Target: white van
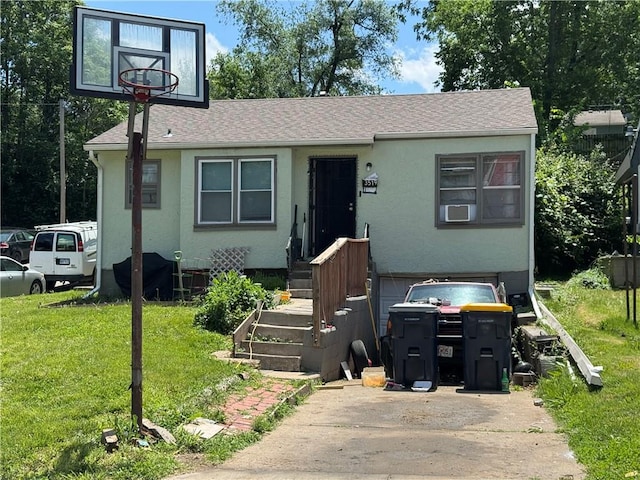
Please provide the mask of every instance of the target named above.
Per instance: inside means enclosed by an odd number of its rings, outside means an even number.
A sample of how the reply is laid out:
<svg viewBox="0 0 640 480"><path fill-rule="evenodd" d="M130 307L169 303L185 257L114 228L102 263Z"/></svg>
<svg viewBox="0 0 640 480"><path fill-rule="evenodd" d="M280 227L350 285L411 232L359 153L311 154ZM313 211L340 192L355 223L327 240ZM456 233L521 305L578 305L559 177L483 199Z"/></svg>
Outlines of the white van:
<svg viewBox="0 0 640 480"><path fill-rule="evenodd" d="M97 222L93 221L78 222L36 226L35 228L37 232L32 243L29 259L31 269L42 272L45 276L47 290L52 290L57 282L83 283L88 282L94 283L97 255Z"/></svg>

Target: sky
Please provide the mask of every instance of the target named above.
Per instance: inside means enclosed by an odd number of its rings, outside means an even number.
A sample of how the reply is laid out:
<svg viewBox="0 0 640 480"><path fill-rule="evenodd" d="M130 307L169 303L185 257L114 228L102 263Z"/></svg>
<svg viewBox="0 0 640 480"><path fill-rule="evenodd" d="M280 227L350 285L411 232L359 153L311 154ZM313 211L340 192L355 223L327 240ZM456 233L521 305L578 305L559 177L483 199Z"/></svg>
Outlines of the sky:
<svg viewBox="0 0 640 480"><path fill-rule="evenodd" d="M236 45L237 37L235 26L225 24L223 20L218 18L215 7L215 0L144 0L140 1L118 0L85 0L85 6L106 10L199 22L205 24L207 41L206 45L207 65L216 53L229 51ZM380 85L391 93L400 94L429 93L440 91L433 84L439 75L440 69L436 64L433 54L438 46L423 41L418 42L413 31L413 21L404 25L399 23L398 41L396 45L390 46L390 50L402 59L400 70L401 79L385 81Z"/></svg>

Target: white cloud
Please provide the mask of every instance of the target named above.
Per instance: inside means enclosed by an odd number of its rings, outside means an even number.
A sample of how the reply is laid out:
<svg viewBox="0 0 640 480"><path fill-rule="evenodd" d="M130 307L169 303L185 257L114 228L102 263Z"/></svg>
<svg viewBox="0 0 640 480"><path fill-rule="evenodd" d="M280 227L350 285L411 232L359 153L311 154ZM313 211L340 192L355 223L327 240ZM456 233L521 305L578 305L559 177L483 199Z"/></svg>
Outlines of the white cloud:
<svg viewBox="0 0 640 480"><path fill-rule="evenodd" d="M402 62L400 69L400 78L398 82L404 84L418 84L427 93L440 92L439 88L434 86L434 82L437 80L442 68L436 64L436 59L434 55L438 48L438 44L430 44L419 50L412 49L405 51L398 51L396 54L401 58Z"/></svg>
<svg viewBox="0 0 640 480"><path fill-rule="evenodd" d="M213 33L207 32L206 35L206 64L209 65L211 61L215 56L218 52L225 53L229 51L229 49L223 45L216 37Z"/></svg>

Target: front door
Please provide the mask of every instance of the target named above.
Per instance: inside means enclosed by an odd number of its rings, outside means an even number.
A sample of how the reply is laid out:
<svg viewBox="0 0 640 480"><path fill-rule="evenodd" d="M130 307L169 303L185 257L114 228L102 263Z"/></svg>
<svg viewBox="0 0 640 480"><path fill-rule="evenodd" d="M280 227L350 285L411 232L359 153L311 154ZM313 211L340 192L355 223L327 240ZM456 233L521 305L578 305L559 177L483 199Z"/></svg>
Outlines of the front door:
<svg viewBox="0 0 640 480"><path fill-rule="evenodd" d="M309 211L312 212L311 217L310 251L314 256L319 254L338 238L343 237L355 238L356 224L356 213L355 209L356 193L356 159L352 157L338 158L314 158L310 160L310 186L311 192L310 199L311 203Z"/></svg>

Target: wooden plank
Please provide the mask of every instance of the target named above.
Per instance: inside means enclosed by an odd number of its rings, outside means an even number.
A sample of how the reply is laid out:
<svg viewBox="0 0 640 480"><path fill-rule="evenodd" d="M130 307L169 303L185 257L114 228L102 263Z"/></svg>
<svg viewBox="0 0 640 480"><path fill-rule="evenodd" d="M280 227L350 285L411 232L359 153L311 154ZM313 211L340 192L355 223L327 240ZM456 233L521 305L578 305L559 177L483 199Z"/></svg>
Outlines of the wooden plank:
<svg viewBox="0 0 640 480"><path fill-rule="evenodd" d="M352 374L349 367L348 363L346 361L342 361L341 364L342 369L345 375L346 379L350 381L353 380Z"/></svg>
<svg viewBox="0 0 640 480"><path fill-rule="evenodd" d="M602 387L603 383L600 374L602 370L601 366L594 367L589 359L577 344L549 310L543 303L539 301L540 308L544 314L542 321L546 322L551 327L558 333L563 343L568 349L572 357L588 384L593 386Z"/></svg>

